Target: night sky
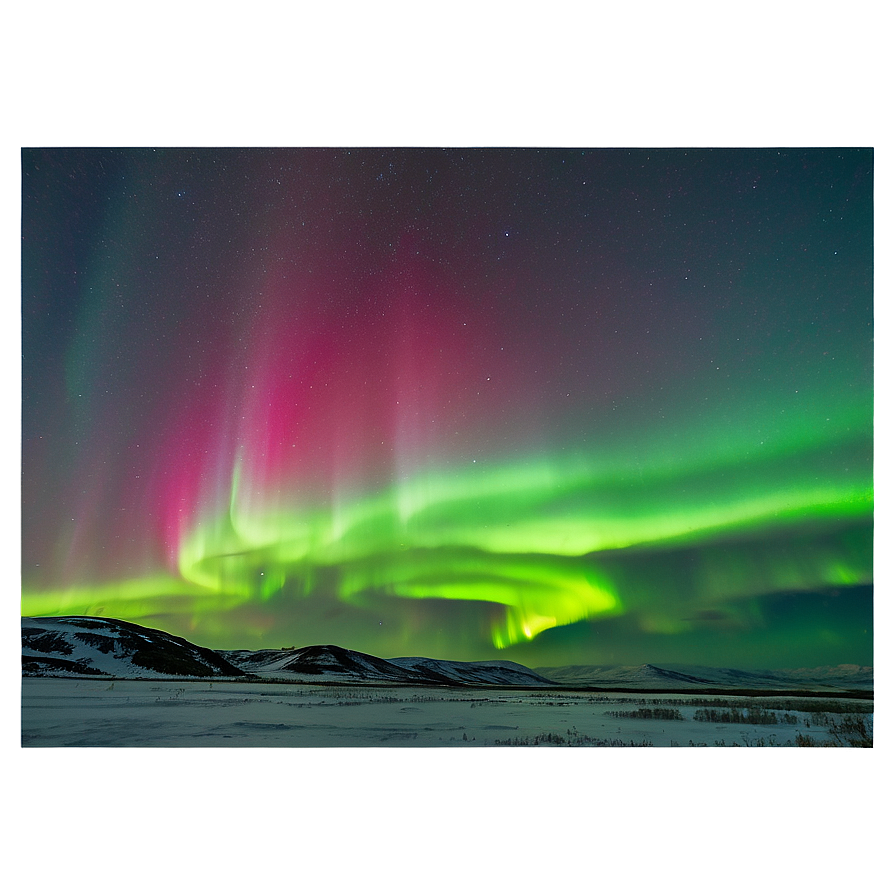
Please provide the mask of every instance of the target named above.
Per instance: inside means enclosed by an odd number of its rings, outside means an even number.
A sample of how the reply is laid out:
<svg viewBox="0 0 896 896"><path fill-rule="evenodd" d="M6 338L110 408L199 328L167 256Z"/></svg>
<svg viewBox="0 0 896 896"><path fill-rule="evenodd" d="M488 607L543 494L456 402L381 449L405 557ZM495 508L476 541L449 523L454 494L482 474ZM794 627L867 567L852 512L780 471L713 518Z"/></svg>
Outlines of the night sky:
<svg viewBox="0 0 896 896"><path fill-rule="evenodd" d="M25 149L23 161L22 613L30 615L95 614L135 621L217 648L334 644L383 656L422 655L462 660L501 657L534 666L574 663L685 663L757 668L872 662L873 153L863 149L647 150L516 149L102 150Z"/></svg>

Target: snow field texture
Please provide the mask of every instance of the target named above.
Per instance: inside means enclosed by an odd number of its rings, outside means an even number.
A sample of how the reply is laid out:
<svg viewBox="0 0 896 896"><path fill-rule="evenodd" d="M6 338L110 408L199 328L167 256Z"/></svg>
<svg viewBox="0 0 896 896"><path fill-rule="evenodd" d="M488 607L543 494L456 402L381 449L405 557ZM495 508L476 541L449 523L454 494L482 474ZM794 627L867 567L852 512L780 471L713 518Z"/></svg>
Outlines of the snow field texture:
<svg viewBox="0 0 896 896"><path fill-rule="evenodd" d="M481 689L244 683L221 681L108 680L25 678L22 682L22 746L162 747L167 746L317 747L726 746L850 745L829 729L844 718L860 719L870 736L874 724L871 702L824 698L697 697L693 694L637 694Z"/></svg>

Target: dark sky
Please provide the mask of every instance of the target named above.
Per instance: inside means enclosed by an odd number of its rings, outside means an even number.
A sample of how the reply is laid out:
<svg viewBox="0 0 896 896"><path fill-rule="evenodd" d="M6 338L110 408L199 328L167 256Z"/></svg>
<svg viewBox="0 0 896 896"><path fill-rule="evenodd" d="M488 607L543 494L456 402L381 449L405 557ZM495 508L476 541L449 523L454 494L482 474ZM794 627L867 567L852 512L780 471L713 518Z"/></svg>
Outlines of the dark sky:
<svg viewBox="0 0 896 896"><path fill-rule="evenodd" d="M868 150L474 150L97 150L25 149L23 162L23 613L107 615L159 627L215 648L333 643L383 656L418 654L459 659L506 657L526 664L680 662L756 668L872 662L872 152Z"/></svg>

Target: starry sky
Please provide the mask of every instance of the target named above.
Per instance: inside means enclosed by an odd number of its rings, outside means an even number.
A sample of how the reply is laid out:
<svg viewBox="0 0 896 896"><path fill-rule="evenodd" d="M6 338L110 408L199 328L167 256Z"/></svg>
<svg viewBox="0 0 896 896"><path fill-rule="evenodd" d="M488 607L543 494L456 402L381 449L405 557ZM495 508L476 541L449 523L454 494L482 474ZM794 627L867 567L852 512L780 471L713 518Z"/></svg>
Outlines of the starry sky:
<svg viewBox="0 0 896 896"><path fill-rule="evenodd" d="M755 668L872 662L873 153L864 149L318 149L25 149L22 154L22 612L27 615L98 614L158 627L212 648L251 648L330 643L383 656L423 655L462 660L506 658L531 666L582 663L684 663Z"/></svg>

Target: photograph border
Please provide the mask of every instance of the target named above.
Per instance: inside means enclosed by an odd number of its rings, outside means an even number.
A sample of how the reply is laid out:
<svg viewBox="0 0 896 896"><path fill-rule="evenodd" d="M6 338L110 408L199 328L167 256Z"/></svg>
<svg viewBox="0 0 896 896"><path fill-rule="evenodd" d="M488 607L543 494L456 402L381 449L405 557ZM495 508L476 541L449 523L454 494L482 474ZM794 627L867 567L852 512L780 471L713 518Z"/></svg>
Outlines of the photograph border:
<svg viewBox="0 0 896 896"><path fill-rule="evenodd" d="M894 676L893 473L894 293L894 5L890 3L780 2L425 2L32 2L11 0L0 7L0 179L2 242L2 453L2 705L0 709L0 893L199 893L892 893L894 886ZM875 491L875 746L869 750L501 750L489 751L21 750L19 739L20 623L21 304L19 150L37 145L230 145L873 146L875 151Z"/></svg>

